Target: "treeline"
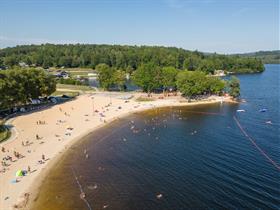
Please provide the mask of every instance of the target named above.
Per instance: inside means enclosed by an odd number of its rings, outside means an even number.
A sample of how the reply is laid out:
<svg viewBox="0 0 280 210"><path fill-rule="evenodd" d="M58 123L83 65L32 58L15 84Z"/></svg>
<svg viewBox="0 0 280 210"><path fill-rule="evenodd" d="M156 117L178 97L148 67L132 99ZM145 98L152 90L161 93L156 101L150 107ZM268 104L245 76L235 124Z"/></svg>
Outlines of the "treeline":
<svg viewBox="0 0 280 210"><path fill-rule="evenodd" d="M240 87L238 79L236 77L232 77L229 81L222 80L220 77L216 77L208 75L204 72L200 71L195 71L179 70L173 67L161 67L151 63L141 64L136 71L133 72L132 77L132 82L141 88L144 92L151 93L152 91L159 90L161 91L178 90L185 96L189 98L197 96L214 94L219 95L223 94L227 92L232 96L236 98L240 95ZM98 79L100 83L101 87L108 90L110 87L115 86L122 87L125 83L125 75L120 71L108 66L107 64L99 64L96 68L98 72Z"/></svg>
<svg viewBox="0 0 280 210"><path fill-rule="evenodd" d="M238 56L244 57L255 58L260 59L263 63L268 64L280 64L280 50L276 50L272 51L260 51L252 53L239 54Z"/></svg>
<svg viewBox="0 0 280 210"><path fill-rule="evenodd" d="M56 90L56 80L50 75L41 70L31 69L17 69L11 70L0 71L0 109L5 109L20 105L24 105L30 102L31 99L37 99L40 97L44 97L49 95Z"/></svg>
<svg viewBox="0 0 280 210"><path fill-rule="evenodd" d="M135 70L144 63L152 63L158 66L163 67L171 66L181 70L196 70L208 73L212 73L216 70L224 70L235 73L258 72L265 70L263 64L259 59L236 56L230 56L214 54L206 54L196 51L190 51L174 47L140 46L101 45L79 44L60 45L48 44L44 44L42 45L26 45L2 49L0 51L0 66L12 68L11 67L19 65L20 61L30 66L38 66L46 68L51 67L61 67L63 66L68 68L75 67L89 67L94 69L99 64L103 63L107 65L127 72L131 72Z"/></svg>

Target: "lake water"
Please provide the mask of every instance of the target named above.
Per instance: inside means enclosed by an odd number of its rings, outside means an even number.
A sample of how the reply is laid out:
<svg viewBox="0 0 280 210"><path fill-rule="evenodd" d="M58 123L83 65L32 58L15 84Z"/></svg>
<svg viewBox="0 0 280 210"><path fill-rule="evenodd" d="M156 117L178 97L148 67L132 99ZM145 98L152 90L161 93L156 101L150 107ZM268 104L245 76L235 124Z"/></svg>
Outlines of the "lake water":
<svg viewBox="0 0 280 210"><path fill-rule="evenodd" d="M92 209L131 210L169 210L192 209L280 209L280 170L276 167L280 165L279 142L280 117L279 112L279 99L280 65L266 65L266 71L260 74L238 75L241 82L242 98L246 99L247 103L236 105L219 104L213 105L189 107L173 107L152 110L139 114L135 114L112 124L86 137L80 144L73 146L70 150L52 170L43 184L38 197L33 207L34 210L57 210L90 209L80 197L80 190L75 178L74 173L85 193L88 202ZM255 145L242 133L233 118L235 115L242 127L254 141ZM85 159L84 149L89 153L89 159ZM243 109L247 112L236 113L236 109ZM262 108L266 108L267 112L258 112Z"/></svg>

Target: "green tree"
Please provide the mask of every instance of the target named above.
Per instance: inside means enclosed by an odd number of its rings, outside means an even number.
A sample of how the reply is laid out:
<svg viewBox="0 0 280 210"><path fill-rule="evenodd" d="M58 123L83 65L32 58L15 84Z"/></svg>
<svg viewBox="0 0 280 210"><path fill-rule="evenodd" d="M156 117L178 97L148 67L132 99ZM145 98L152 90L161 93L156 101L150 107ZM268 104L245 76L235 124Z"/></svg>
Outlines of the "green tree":
<svg viewBox="0 0 280 210"><path fill-rule="evenodd" d="M0 73L0 98L1 96L0 107L3 108L9 108L14 106L28 103L30 99L36 99L43 96L47 96L54 92L56 88L56 82L54 78L50 75L46 74L44 71L35 69L24 69L22 70L18 69L13 70L6 70Z"/></svg>
<svg viewBox="0 0 280 210"><path fill-rule="evenodd" d="M124 71L120 70L116 70L115 72L114 70L113 77L113 83L119 87L119 89L123 90L124 89L124 85L126 80L126 75Z"/></svg>
<svg viewBox="0 0 280 210"><path fill-rule="evenodd" d="M46 57L45 59L44 57L44 61L42 67L45 68L45 69L50 67L54 65L53 64L52 61L50 57Z"/></svg>
<svg viewBox="0 0 280 210"><path fill-rule="evenodd" d="M206 79L206 84L208 93L213 94L221 94L225 87L225 81L219 78L220 77L207 76Z"/></svg>
<svg viewBox="0 0 280 210"><path fill-rule="evenodd" d="M205 73L198 71L182 71L177 75L176 79L176 83L177 87L182 94L186 96L191 97L196 95L200 95L207 91L206 81L206 77Z"/></svg>
<svg viewBox="0 0 280 210"><path fill-rule="evenodd" d="M176 76L178 72L178 70L176 68L172 67L163 67L162 70L161 83L164 88L173 87L177 86L176 85Z"/></svg>
<svg viewBox="0 0 280 210"><path fill-rule="evenodd" d="M0 68L5 65L4 64L3 58L0 58Z"/></svg>
<svg viewBox="0 0 280 210"><path fill-rule="evenodd" d="M7 94L8 86L8 82L7 75L3 73L2 74L0 70L0 100L1 98L0 103L0 108L7 107L9 102L9 95Z"/></svg>
<svg viewBox="0 0 280 210"><path fill-rule="evenodd" d="M184 61L183 68L186 70L193 71L198 69L199 63L201 60L198 56L192 55L191 56L185 59Z"/></svg>
<svg viewBox="0 0 280 210"><path fill-rule="evenodd" d="M14 67L12 66L18 65L19 61L17 57L15 56L17 55L12 54L14 55L4 57L3 60L4 65L10 67Z"/></svg>
<svg viewBox="0 0 280 210"><path fill-rule="evenodd" d="M238 98L240 95L240 83L239 79L235 76L232 76L228 82L229 94L231 96L235 98Z"/></svg>
<svg viewBox="0 0 280 210"><path fill-rule="evenodd" d="M162 86L160 82L162 78L162 72L160 67L152 63L147 63L149 64L143 64L134 72L132 76L132 81L133 79L134 83L143 89L143 91L150 93L153 90Z"/></svg>
<svg viewBox="0 0 280 210"><path fill-rule="evenodd" d="M98 79L101 87L107 90L111 87L110 86L114 84L114 80L113 76L114 72L107 64L98 64L96 67L96 69L98 73Z"/></svg>

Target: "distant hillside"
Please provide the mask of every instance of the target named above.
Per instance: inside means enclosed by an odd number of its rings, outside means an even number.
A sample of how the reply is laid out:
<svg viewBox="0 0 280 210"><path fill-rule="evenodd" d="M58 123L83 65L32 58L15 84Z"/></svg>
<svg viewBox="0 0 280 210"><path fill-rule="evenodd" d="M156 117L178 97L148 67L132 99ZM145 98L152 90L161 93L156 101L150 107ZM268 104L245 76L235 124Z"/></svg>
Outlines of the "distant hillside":
<svg viewBox="0 0 280 210"><path fill-rule="evenodd" d="M186 69L191 71L196 70L203 71L207 73L214 73L215 70L224 70L236 73L247 73L262 72L264 68L262 61L254 58L238 56L213 54L209 55L196 51L190 51L179 48L172 47L146 46L132 46L110 45L76 44L63 45L45 44L40 45L24 45L0 50L0 66L11 68L18 66L28 66L48 68L51 67L63 67L72 68L79 67L94 68L99 64L103 63L120 70L131 72L135 70L143 64L152 63L160 67L171 66L181 70Z"/></svg>
<svg viewBox="0 0 280 210"><path fill-rule="evenodd" d="M249 57L253 58L252 57L256 58L261 59L263 63L268 64L280 64L280 50L275 50L273 51L261 51L249 53L241 54L237 54L240 56Z"/></svg>

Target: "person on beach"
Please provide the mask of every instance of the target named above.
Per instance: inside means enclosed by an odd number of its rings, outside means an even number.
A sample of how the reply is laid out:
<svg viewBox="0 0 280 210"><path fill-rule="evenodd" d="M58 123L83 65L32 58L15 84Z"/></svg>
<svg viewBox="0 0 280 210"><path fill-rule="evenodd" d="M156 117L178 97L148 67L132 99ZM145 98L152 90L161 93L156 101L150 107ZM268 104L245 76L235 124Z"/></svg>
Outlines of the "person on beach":
<svg viewBox="0 0 280 210"><path fill-rule="evenodd" d="M80 195L80 197L83 201L84 200L86 196L84 192L83 191Z"/></svg>
<svg viewBox="0 0 280 210"><path fill-rule="evenodd" d="M30 172L31 174L31 169L29 165L27 170L29 174Z"/></svg>
<svg viewBox="0 0 280 210"><path fill-rule="evenodd" d="M45 161L45 156L46 155L42 154L42 160Z"/></svg>

